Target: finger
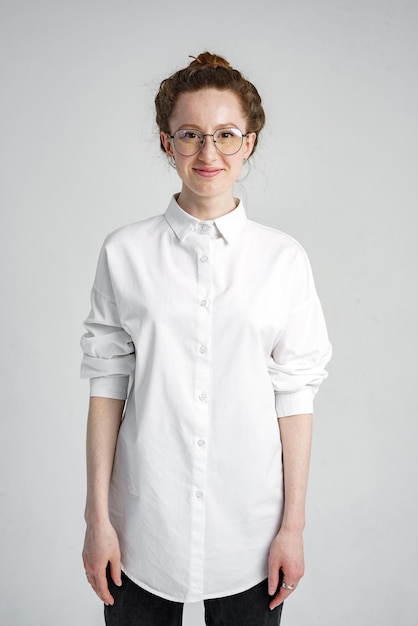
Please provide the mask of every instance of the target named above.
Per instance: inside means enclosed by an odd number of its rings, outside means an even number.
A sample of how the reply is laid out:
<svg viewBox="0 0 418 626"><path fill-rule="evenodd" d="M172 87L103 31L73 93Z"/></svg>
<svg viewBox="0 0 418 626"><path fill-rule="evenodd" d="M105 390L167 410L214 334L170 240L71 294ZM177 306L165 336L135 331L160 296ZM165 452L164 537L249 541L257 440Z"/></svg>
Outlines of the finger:
<svg viewBox="0 0 418 626"><path fill-rule="evenodd" d="M277 589L279 582L279 572L278 567L272 564L269 564L268 581L268 591L269 595L274 595L277 590Z"/></svg>
<svg viewBox="0 0 418 626"><path fill-rule="evenodd" d="M106 570L104 569L94 577L90 577L91 583L94 590L101 600L107 605L114 605L114 599L109 590L106 574Z"/></svg>
<svg viewBox="0 0 418 626"><path fill-rule="evenodd" d="M121 586L122 584L120 559L116 560L114 560L110 561L110 574L113 581L117 586Z"/></svg>
<svg viewBox="0 0 418 626"><path fill-rule="evenodd" d="M278 606L288 598L291 594L296 589L297 585L295 584L293 588L294 589L284 589L282 586L276 596L273 598L269 604L269 608L272 610Z"/></svg>

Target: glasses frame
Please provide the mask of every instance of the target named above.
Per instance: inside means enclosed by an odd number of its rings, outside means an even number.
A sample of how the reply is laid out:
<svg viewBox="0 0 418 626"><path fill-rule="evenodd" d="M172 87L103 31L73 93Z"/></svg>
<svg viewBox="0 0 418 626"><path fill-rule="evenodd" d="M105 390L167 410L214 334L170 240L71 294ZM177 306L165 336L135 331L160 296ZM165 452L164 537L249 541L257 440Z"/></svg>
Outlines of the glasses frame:
<svg viewBox="0 0 418 626"><path fill-rule="evenodd" d="M177 152L181 155L186 157L190 156L194 156L205 146L206 137L211 137L214 145L216 149L221 155L226 156L232 156L238 153L242 147L244 139L253 131L250 131L244 134L241 130L235 127L220 127L212 134L207 133L203 133L197 129L193 128L180 128L175 131L173 135L168 133L168 136L172 139ZM234 130L239 132L241 136L241 143L238 149L232 153L228 154L224 153L216 144L215 135L218 132L223 130ZM185 154L179 150L176 144L176 134L180 131L192 131L201 136L202 138L199 146L196 151L191 154Z"/></svg>

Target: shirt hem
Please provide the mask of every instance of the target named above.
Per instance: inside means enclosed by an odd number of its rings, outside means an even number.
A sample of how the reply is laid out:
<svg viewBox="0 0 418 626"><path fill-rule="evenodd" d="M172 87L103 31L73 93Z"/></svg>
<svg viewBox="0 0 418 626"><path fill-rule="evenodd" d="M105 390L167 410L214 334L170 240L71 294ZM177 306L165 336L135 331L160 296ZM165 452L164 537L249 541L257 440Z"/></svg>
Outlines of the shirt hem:
<svg viewBox="0 0 418 626"><path fill-rule="evenodd" d="M211 599L222 598L235 595L246 591L259 584L267 578L267 574L256 577L254 581L246 584L235 589L226 591L221 593L217 592L209 594L186 594L182 597L176 596L157 590L133 576L126 569L122 563L121 568L124 573L131 581L145 590L157 596L170 601L184 603L193 603Z"/></svg>

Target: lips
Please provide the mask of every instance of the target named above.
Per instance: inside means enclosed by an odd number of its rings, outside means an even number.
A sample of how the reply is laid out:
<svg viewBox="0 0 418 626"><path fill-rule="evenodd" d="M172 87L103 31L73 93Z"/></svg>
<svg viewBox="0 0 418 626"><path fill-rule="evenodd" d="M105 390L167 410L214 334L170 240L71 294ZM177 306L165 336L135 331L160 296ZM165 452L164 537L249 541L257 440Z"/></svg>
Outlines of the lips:
<svg viewBox="0 0 418 626"><path fill-rule="evenodd" d="M222 172L222 169L212 169L202 168L204 169L198 168L193 168L196 174L203 177L207 178L211 178L216 176L217 175Z"/></svg>

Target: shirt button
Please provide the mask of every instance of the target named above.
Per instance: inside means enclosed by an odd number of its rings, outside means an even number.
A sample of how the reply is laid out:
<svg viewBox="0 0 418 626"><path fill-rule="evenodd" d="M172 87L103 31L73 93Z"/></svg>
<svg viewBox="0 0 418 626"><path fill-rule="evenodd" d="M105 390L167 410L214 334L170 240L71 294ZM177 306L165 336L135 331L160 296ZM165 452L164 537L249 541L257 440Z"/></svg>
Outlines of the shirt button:
<svg viewBox="0 0 418 626"><path fill-rule="evenodd" d="M199 350L201 354L202 353L203 354L207 352L207 346L203 345L201 345Z"/></svg>
<svg viewBox="0 0 418 626"><path fill-rule="evenodd" d="M208 300L204 299L203 298L200 302L200 306L205 307L208 305Z"/></svg>
<svg viewBox="0 0 418 626"><path fill-rule="evenodd" d="M203 232L209 232L211 230L211 226L207 224L202 224L201 227Z"/></svg>
<svg viewBox="0 0 418 626"><path fill-rule="evenodd" d="M207 394L203 393L202 392L199 396L199 400L203 402L207 400Z"/></svg>
<svg viewBox="0 0 418 626"><path fill-rule="evenodd" d="M205 440L201 439L199 440L198 440L197 444L199 447L203 447L205 444Z"/></svg>
<svg viewBox="0 0 418 626"><path fill-rule="evenodd" d="M196 491L195 494L196 498L201 499L203 496L203 492L201 491Z"/></svg>
<svg viewBox="0 0 418 626"><path fill-rule="evenodd" d="M203 263L205 263L209 261L208 256L204 255L203 254L200 258L200 262Z"/></svg>

